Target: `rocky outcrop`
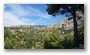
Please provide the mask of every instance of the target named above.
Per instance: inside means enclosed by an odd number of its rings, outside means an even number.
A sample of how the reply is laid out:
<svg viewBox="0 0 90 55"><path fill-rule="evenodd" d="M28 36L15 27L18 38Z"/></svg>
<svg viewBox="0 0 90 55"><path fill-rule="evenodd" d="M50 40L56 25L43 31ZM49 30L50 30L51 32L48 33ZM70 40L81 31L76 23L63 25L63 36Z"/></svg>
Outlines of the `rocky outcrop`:
<svg viewBox="0 0 90 55"><path fill-rule="evenodd" d="M72 29L73 29L73 18L74 17L70 16L66 18L64 18L64 19L60 21L55 24L54 23L54 27L59 28L64 28L65 30ZM78 25L82 22L83 19L84 21L84 15L80 12L76 12L76 17Z"/></svg>

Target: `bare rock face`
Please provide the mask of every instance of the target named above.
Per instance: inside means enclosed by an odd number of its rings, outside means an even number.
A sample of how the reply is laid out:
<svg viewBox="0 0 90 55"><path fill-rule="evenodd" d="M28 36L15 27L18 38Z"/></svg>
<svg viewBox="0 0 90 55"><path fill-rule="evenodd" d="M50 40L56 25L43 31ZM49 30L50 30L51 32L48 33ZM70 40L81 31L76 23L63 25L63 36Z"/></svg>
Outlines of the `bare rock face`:
<svg viewBox="0 0 90 55"><path fill-rule="evenodd" d="M62 20L58 22L54 25L54 27L59 28L63 28L66 29L64 30L73 29L73 18L74 17L70 16L66 18L65 18ZM78 25L79 25L84 18L84 15L80 12L76 12L76 17Z"/></svg>
<svg viewBox="0 0 90 55"><path fill-rule="evenodd" d="M68 29L73 28L72 24L73 26L73 22L72 21L74 20L70 19L72 20L68 20L68 18L66 18L58 22L54 25L56 28L62 28L62 27L67 30Z"/></svg>
<svg viewBox="0 0 90 55"><path fill-rule="evenodd" d="M47 26L49 27L47 28L50 28L55 27L53 26L55 25L51 24Z"/></svg>

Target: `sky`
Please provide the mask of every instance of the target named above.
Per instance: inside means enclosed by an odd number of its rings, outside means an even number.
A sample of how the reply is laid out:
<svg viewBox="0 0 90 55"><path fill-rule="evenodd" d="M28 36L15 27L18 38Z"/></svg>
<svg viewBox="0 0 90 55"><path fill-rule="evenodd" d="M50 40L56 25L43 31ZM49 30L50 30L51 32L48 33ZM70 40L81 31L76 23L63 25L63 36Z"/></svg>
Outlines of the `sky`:
<svg viewBox="0 0 90 55"><path fill-rule="evenodd" d="M45 25L54 24L63 19L64 18L66 17L64 15L60 15L53 17L51 14L50 16L46 10L47 6L46 4L4 4L4 26L8 26L17 25Z"/></svg>

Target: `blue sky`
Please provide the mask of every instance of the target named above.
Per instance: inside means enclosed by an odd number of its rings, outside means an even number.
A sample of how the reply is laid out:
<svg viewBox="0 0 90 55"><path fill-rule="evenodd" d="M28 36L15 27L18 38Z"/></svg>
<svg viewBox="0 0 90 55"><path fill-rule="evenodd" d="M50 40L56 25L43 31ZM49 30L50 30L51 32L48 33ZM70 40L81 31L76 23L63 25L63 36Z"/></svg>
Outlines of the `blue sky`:
<svg viewBox="0 0 90 55"><path fill-rule="evenodd" d="M54 24L59 21L63 19L64 17L65 19L65 16L59 15L55 17L53 17L53 16L48 14L46 10L47 6L46 4L4 4L4 26L8 26L17 25L45 25Z"/></svg>

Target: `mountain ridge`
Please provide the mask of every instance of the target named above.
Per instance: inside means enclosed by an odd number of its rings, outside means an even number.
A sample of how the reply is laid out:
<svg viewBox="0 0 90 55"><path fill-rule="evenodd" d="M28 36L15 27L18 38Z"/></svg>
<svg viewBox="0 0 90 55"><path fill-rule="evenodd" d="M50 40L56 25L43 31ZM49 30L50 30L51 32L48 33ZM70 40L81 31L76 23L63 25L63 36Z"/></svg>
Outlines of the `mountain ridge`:
<svg viewBox="0 0 90 55"><path fill-rule="evenodd" d="M16 25L10 26L10 28L21 27L27 27L25 28L30 27L40 27L41 29L41 27L45 28L43 27L51 29L52 27L61 28L63 27L65 30L72 29L73 29L73 18L74 17L70 16L68 17L67 17L54 24L44 25ZM77 17L76 15L77 22L79 25L84 18L84 15L80 12L78 12L76 13Z"/></svg>

